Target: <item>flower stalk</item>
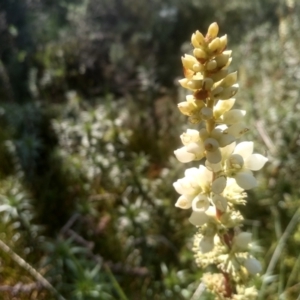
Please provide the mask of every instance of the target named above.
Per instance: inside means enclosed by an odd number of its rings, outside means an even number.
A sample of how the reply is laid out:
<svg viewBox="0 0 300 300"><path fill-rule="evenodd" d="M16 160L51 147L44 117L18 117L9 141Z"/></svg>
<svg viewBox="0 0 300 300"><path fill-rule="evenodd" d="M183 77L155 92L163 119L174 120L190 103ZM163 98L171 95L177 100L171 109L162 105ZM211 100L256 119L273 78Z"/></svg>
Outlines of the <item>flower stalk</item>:
<svg viewBox="0 0 300 300"><path fill-rule="evenodd" d="M228 68L231 62L232 51L227 50L227 34L218 38L219 28L216 22L209 26L206 36L197 31L192 35L193 55L186 55L182 57L182 61L185 78L179 80L182 87L193 93L186 96L186 100L178 104L179 111L188 117L191 123L199 126L199 129L189 129L180 136L183 146L175 151L175 155L180 162L185 163L205 159L204 165L186 169L184 178L179 179L173 184L175 189L180 195L175 205L182 209L192 209L189 221L198 228L194 241L195 260L199 267L205 268L210 265L216 265L218 273L204 273L202 280L208 290L216 295L217 299L256 299L257 291L255 287L249 287L250 279L261 271L261 264L248 252L251 245L251 234L242 231L243 219L236 205L246 205L246 195L245 191L256 187L257 182L252 173L261 169L268 160L261 154L253 154L253 141L237 143L237 140L249 130L243 119L246 112L238 109L232 109L235 102L234 95L238 92L237 72L229 73Z"/></svg>

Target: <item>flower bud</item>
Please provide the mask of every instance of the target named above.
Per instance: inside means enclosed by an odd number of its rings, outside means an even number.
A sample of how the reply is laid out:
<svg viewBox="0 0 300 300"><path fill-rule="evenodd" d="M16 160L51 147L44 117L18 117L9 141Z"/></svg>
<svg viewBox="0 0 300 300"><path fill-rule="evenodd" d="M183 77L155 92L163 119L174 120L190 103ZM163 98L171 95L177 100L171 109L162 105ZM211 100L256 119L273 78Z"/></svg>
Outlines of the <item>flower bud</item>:
<svg viewBox="0 0 300 300"><path fill-rule="evenodd" d="M206 65L206 69L209 71L216 69L217 65L217 64L216 60L213 60L209 61Z"/></svg>
<svg viewBox="0 0 300 300"><path fill-rule="evenodd" d="M252 257L250 257L245 260L244 265L247 270L250 274L254 275L261 272L262 271L262 267L259 261L256 259Z"/></svg>
<svg viewBox="0 0 300 300"><path fill-rule="evenodd" d="M237 93L239 85L237 84L235 84L227 88L223 89L223 91L219 94L218 95L219 98L225 100L226 100L232 97Z"/></svg>
<svg viewBox="0 0 300 300"><path fill-rule="evenodd" d="M207 58L207 54L201 49L197 48L196 47L193 51L194 56L198 59L202 60Z"/></svg>
<svg viewBox="0 0 300 300"><path fill-rule="evenodd" d="M185 54L185 56L181 57L182 62L183 66L187 69L193 70L193 65L198 62L197 61L195 57L191 55Z"/></svg>
<svg viewBox="0 0 300 300"><path fill-rule="evenodd" d="M249 244L251 241L252 237L252 233L246 232L239 232L234 238L234 245L239 248L243 250L245 250L247 249Z"/></svg>
<svg viewBox="0 0 300 300"><path fill-rule="evenodd" d="M235 100L236 99L232 98L227 100L218 101L214 108L214 117L217 119L226 112L230 110L233 106L235 102Z"/></svg>
<svg viewBox="0 0 300 300"><path fill-rule="evenodd" d="M222 176L218 178L213 181L212 186L212 192L216 194L221 194L224 190L226 186L226 177L224 176Z"/></svg>
<svg viewBox="0 0 300 300"><path fill-rule="evenodd" d="M200 116L201 116L203 120L208 120L212 118L213 116L213 111L212 109L207 107L203 107L200 112Z"/></svg>
<svg viewBox="0 0 300 300"><path fill-rule="evenodd" d="M228 70L224 69L221 70L215 73L211 74L210 73L210 78L212 78L214 82L217 82L221 80L227 76L228 72Z"/></svg>
<svg viewBox="0 0 300 300"><path fill-rule="evenodd" d="M192 68L194 72L202 72L204 70L204 66L200 63L198 62L194 64Z"/></svg>
<svg viewBox="0 0 300 300"><path fill-rule="evenodd" d="M194 34L193 33L191 39L192 45L196 48L198 48L204 45L205 44L205 40L202 34L197 30Z"/></svg>
<svg viewBox="0 0 300 300"><path fill-rule="evenodd" d="M220 46L219 51L221 51L225 49L227 45L227 35L225 34L224 36L220 37Z"/></svg>
<svg viewBox="0 0 300 300"><path fill-rule="evenodd" d="M217 52L215 51L219 50L220 46L221 45L220 40L219 38L216 38L210 42L208 46L208 47L211 52Z"/></svg>
<svg viewBox="0 0 300 300"><path fill-rule="evenodd" d="M208 29L207 36L211 37L209 38L214 38L218 35L219 29L219 27L217 23L215 22L211 24Z"/></svg>

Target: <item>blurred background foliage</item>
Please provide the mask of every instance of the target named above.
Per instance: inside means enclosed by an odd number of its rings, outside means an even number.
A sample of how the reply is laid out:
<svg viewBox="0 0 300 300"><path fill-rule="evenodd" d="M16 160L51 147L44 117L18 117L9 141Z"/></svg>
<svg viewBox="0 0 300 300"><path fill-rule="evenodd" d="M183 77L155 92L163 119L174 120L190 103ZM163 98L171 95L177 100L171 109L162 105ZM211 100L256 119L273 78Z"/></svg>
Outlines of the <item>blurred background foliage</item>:
<svg viewBox="0 0 300 300"><path fill-rule="evenodd" d="M260 290L260 299L298 299L300 292L300 231L299 220L300 140L299 105L300 93L300 6L296 0L211 1L191 0L43 0L1 0L0 5L0 267L0 299L190 299L199 285L202 271L196 268L191 249L194 229L187 221L187 213L173 207L177 196L171 184L183 174L184 167L175 160L172 153L179 145L179 135L188 125L175 106L185 95L176 82L182 75L180 56L191 51L189 39L195 29L205 32L210 23L217 21L223 34L229 34L229 49L234 49L232 70L238 69L240 82L237 105L247 110L248 121L254 130L245 139L255 139L257 151L268 154L270 162L260 175L260 187L249 195L249 204L244 211L246 228L254 233L259 257L266 269L264 279L256 283ZM201 299L211 299L204 294Z"/></svg>

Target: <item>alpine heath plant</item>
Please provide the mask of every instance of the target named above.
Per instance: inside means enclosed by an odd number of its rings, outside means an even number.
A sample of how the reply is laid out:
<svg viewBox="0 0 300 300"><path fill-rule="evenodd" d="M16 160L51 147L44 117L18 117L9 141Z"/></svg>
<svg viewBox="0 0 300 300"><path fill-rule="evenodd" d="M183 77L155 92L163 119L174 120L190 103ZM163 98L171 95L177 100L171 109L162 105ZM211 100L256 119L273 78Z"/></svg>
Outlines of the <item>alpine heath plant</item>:
<svg viewBox="0 0 300 300"><path fill-rule="evenodd" d="M182 61L185 78L178 81L193 94L186 96L186 101L179 103L178 107L181 113L189 117L189 121L194 124L199 124L199 130L189 129L180 136L183 146L174 152L179 162L186 163L205 159L204 165L186 169L183 178L179 179L173 184L175 189L180 195L175 205L182 209L188 209L192 211L189 221L198 228L194 241L195 260L198 266L204 268L211 265L216 267L217 272L204 274L202 280L208 290L214 294L217 299L256 299L257 291L255 287L249 287L250 279L261 271L261 264L248 252L251 244L251 233L242 232L243 218L236 205L246 205L246 195L245 191L258 186L253 172L261 169L268 160L262 155L253 153L254 146L252 141L237 143L237 140L249 130L243 121L246 111L232 108L235 102L234 95L238 92L237 72L229 72L228 68L231 62L232 51L226 50L227 44L227 35L218 38L219 27L216 22L209 26L206 36L197 31L192 35L193 55L186 55L182 57Z"/></svg>

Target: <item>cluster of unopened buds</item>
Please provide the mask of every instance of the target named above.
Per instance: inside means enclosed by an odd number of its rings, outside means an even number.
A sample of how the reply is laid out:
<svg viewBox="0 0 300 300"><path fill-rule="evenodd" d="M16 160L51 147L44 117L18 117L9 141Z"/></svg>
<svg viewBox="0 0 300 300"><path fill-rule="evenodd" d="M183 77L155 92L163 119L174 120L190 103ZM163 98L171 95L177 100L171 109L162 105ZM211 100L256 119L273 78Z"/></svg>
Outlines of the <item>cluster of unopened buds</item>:
<svg viewBox="0 0 300 300"><path fill-rule="evenodd" d="M192 36L191 41L194 48L193 55L184 55L182 59L185 79L178 80L182 86L191 91L191 95L186 96L186 101L179 103L178 107L181 113L189 117L189 121L194 124L199 124L199 130L189 129L180 136L183 146L174 152L179 162L186 163L205 159L205 163L198 168L194 167L186 169L185 176L174 183L174 188L180 195L175 205L182 209L192 209L189 221L199 229L194 240L194 247L196 262L199 266L204 268L210 265L215 265L219 271L213 274L205 273L202 279L207 289L216 295L217 299L256 299L257 291L255 287L249 287L249 279L261 271L261 264L248 252L251 245L251 233L242 232L243 218L236 206L246 204L246 190L256 187L257 182L252 172L261 169L268 160L262 155L253 153L253 141L236 143L238 139L249 130L243 121L246 111L232 108L235 102L234 95L238 92L237 72L229 73L228 68L231 62L232 51L226 50L227 44L227 36L217 37L219 29L216 22L209 26L207 34L203 36L198 30Z"/></svg>

